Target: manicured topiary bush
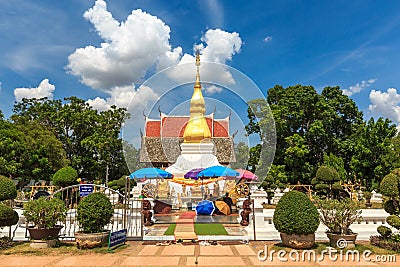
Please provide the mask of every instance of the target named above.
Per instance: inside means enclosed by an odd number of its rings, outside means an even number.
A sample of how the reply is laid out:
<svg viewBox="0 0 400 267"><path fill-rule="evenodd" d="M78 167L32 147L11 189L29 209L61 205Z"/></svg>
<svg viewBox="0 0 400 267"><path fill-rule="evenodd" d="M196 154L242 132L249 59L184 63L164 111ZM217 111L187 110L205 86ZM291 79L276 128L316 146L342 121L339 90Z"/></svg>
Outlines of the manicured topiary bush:
<svg viewBox="0 0 400 267"><path fill-rule="evenodd" d="M380 190L383 195L389 197L394 198L399 196L399 177L394 174L395 173L390 173L383 178L380 185Z"/></svg>
<svg viewBox="0 0 400 267"><path fill-rule="evenodd" d="M316 173L316 177L312 180L312 184L315 186L315 190L321 195L324 195L330 197L332 196L332 193L340 191L342 188L338 182L340 181L340 177L338 172L333 168L326 166L320 166L317 171Z"/></svg>
<svg viewBox="0 0 400 267"><path fill-rule="evenodd" d="M400 219L399 206L400 194L399 190L400 186L400 169L396 169L387 175L383 178L380 184L380 190L383 195L390 198L384 204L384 210L391 215L386 218L386 222L392 227L400 231ZM370 241L372 245L378 246L383 248L392 250L396 251L400 251L400 234L394 233L389 227L383 226L379 226L377 230L380 235L378 236L371 236Z"/></svg>
<svg viewBox="0 0 400 267"><path fill-rule="evenodd" d="M273 222L277 230L282 233L289 234L313 234L317 229L320 223L319 214L317 209L310 200L305 194L298 191L291 191L284 194L277 204L273 217Z"/></svg>
<svg viewBox="0 0 400 267"><path fill-rule="evenodd" d="M0 175L0 201L15 199L17 195L17 192L16 187L12 180L4 176ZM9 226L11 226L17 224L19 219L18 213L12 209L12 208L2 204L0 204L0 227Z"/></svg>
<svg viewBox="0 0 400 267"><path fill-rule="evenodd" d="M389 228L385 226L382 226L382 225L377 228L377 232L383 237L386 238L390 238L390 237L392 234L392 230Z"/></svg>
<svg viewBox="0 0 400 267"><path fill-rule="evenodd" d="M109 223L113 214L113 208L111 203L108 197L104 193L96 192L89 195L79 202L77 209L77 219L80 227L84 233L95 233L102 232L104 227Z"/></svg>
<svg viewBox="0 0 400 267"><path fill-rule="evenodd" d="M11 208L5 205L1 204L0 205L0 227L10 226L14 225L18 223L19 217L18 213Z"/></svg>
<svg viewBox="0 0 400 267"><path fill-rule="evenodd" d="M17 195L17 193L16 187L14 184L12 180L4 176L0 175L0 201L15 199Z"/></svg>
<svg viewBox="0 0 400 267"><path fill-rule="evenodd" d="M72 185L77 184L77 180L78 176L77 171L73 168L69 166L62 168L55 173L52 178L53 183L54 185L64 187Z"/></svg>

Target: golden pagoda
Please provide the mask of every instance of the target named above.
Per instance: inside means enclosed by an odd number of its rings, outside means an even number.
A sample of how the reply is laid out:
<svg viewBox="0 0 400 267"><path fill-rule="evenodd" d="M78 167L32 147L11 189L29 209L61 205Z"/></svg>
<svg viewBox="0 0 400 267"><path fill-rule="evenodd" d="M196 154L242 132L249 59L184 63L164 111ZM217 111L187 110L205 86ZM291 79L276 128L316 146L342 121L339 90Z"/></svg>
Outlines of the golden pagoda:
<svg viewBox="0 0 400 267"><path fill-rule="evenodd" d="M206 110L205 109L205 104L204 100L201 89L202 91L200 80L199 65L200 67L200 56L198 51L196 54L196 68L197 66L196 81L194 87L194 91L190 103L190 118L188 122L183 135L184 143L190 143L211 142L211 135L206 119L204 115Z"/></svg>

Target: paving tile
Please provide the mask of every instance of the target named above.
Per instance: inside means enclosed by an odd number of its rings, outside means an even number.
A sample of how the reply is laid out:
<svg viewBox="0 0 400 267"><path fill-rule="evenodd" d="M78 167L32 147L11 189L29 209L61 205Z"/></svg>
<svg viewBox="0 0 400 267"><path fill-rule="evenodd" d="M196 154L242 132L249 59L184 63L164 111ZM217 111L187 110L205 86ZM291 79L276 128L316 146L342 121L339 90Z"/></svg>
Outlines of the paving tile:
<svg viewBox="0 0 400 267"><path fill-rule="evenodd" d="M119 265L122 266L178 266L179 261L179 257L128 257Z"/></svg>
<svg viewBox="0 0 400 267"><path fill-rule="evenodd" d="M355 259L354 261L353 261L350 256L350 260L345 260L345 257L343 260L339 260L333 261L329 259L324 259L323 261L319 262L318 261L319 266L380 266L375 263L366 261L362 259L362 254L360 257L360 260Z"/></svg>
<svg viewBox="0 0 400 267"><path fill-rule="evenodd" d="M228 246L224 246L219 245L215 246L200 246L200 255L198 256L209 255L222 255L220 256L227 255L234 255L232 249Z"/></svg>
<svg viewBox="0 0 400 267"><path fill-rule="evenodd" d="M238 252L240 254L238 255L245 256L255 256L256 254L256 253L252 248L247 245L234 245L234 246Z"/></svg>
<svg viewBox="0 0 400 267"><path fill-rule="evenodd" d="M55 264L57 266L111 266L115 263L114 262L119 258L114 255L83 255L79 256L71 256L63 259Z"/></svg>
<svg viewBox="0 0 400 267"><path fill-rule="evenodd" d="M162 256L189 256L194 255L194 252L195 246L187 246L175 245L171 245L169 246L165 246L161 253Z"/></svg>
<svg viewBox="0 0 400 267"><path fill-rule="evenodd" d="M197 265L196 262L196 257L188 257L187 259L186 266L227 266L231 267L242 266L246 266L246 265L242 258L238 257L208 257L201 256L197 257Z"/></svg>
<svg viewBox="0 0 400 267"><path fill-rule="evenodd" d="M138 254L140 256L146 256L155 255L160 247L155 245L148 245L144 247Z"/></svg>
<svg viewBox="0 0 400 267"><path fill-rule="evenodd" d="M278 260L278 259L274 257L272 262L269 258L267 260L263 261L260 260L256 257L254 257L250 256L249 258L253 265L254 266L321 266L314 262L302 261L286 261L286 262Z"/></svg>
<svg viewBox="0 0 400 267"><path fill-rule="evenodd" d="M23 256L12 255L8 256L4 256L0 258L0 266L45 266L54 261L60 258L60 257L53 256L55 257L49 256Z"/></svg>

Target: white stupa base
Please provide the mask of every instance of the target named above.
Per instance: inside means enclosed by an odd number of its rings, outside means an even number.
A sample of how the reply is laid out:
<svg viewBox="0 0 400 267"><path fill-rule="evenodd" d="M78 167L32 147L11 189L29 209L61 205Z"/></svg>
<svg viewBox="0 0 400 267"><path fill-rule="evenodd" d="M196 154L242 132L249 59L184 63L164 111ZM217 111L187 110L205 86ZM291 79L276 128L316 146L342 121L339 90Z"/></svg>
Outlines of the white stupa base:
<svg viewBox="0 0 400 267"><path fill-rule="evenodd" d="M218 161L217 157L214 154L214 143L181 143L181 155L178 157L176 162L165 170L171 173L176 177L183 177L184 174L191 170L195 168L205 168L213 166L221 165Z"/></svg>

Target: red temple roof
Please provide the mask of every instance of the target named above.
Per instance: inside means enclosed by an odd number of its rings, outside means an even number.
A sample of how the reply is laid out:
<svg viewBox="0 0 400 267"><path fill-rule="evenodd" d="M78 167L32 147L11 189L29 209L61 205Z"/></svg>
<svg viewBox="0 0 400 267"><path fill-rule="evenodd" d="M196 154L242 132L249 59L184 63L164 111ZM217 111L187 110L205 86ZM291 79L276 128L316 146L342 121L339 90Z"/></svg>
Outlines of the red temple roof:
<svg viewBox="0 0 400 267"><path fill-rule="evenodd" d="M167 116L163 113L160 120L154 120L146 118L145 128L145 132L144 136L149 137L183 137L186 125L190 118L190 116ZM206 117L207 124L210 130L212 137L229 137L229 117L222 119L214 119L213 114Z"/></svg>

